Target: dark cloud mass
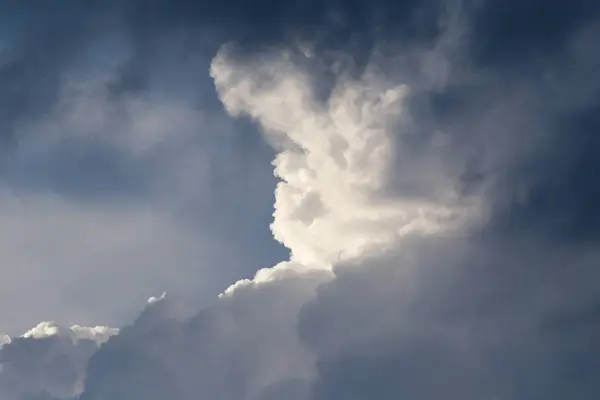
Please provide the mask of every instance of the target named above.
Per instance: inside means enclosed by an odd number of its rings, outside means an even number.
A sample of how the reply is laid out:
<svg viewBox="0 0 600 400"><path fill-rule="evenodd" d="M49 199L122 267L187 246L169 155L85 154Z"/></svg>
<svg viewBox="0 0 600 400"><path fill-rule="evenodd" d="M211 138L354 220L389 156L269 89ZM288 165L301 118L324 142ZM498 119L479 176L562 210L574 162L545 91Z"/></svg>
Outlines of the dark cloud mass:
<svg viewBox="0 0 600 400"><path fill-rule="evenodd" d="M152 299L141 315L102 345L58 334L9 340L0 351L0 400L51 398L90 400L221 399L269 400L458 399L465 400L596 399L600 391L600 207L596 171L600 165L600 2L589 0L355 1L107 1L51 3L25 2L6 3L11 22L0 32L0 115L2 185L19 194L50 193L80 208L143 204L169 218L168 232L181 247L158 248L149 256L171 264L149 270L130 267L112 287L156 290L167 274L173 287L194 294L203 279L219 282L203 299L240 278L216 299L203 302L200 311L171 296ZM221 252L200 251L181 261L174 255L198 241L187 232L207 232ZM192 272L196 262L215 266ZM148 287L137 281L157 275ZM110 273L93 274L111 283ZM289 254L271 244L271 235ZM132 302L121 294L115 302Z"/></svg>

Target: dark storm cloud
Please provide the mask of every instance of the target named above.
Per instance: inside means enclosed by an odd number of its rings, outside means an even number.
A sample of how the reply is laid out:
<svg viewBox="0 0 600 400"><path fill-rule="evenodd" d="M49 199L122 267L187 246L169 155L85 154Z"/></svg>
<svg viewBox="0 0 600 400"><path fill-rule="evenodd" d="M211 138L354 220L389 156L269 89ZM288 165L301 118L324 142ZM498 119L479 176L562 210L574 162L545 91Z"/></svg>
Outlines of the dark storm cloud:
<svg viewBox="0 0 600 400"><path fill-rule="evenodd" d="M0 99L1 109L0 120L3 140L9 140L16 120L25 116L46 111L52 101L56 99L61 69L67 67L71 56L85 44L92 33L89 22L95 14L95 8L79 7L77 2L58 8L56 4L31 2L11 2L3 6L3 10L2 52L0 58Z"/></svg>
<svg viewBox="0 0 600 400"><path fill-rule="evenodd" d="M556 123L557 136L552 147L543 157L534 164L524 165L515 171L513 185L517 187L521 185L524 191L525 198L521 200L512 200L498 215L499 223L506 229L524 234L534 234L547 237L556 243L572 241L588 245L598 242L600 231L599 227L600 215L597 204L600 199L600 191L596 183L595 172L599 166L600 144L598 113L600 109L598 105L591 105L588 110L576 110Z"/></svg>
<svg viewBox="0 0 600 400"><path fill-rule="evenodd" d="M475 63L492 67L499 66L500 68L512 65L522 65L547 57L559 57L561 52L575 34L590 22L594 23L600 7L596 1L590 0L576 0L572 1L554 0L547 1L535 0L525 2L508 0L510 1L484 1L478 6L474 7L474 21L472 43L474 50L472 59Z"/></svg>

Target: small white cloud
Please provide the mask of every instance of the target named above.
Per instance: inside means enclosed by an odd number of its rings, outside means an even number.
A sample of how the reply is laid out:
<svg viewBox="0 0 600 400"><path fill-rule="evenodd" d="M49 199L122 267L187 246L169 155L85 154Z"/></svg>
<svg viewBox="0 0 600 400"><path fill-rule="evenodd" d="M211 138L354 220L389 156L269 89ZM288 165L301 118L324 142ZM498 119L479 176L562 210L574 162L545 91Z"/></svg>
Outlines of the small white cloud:
<svg viewBox="0 0 600 400"><path fill-rule="evenodd" d="M73 333L77 340L83 339L93 341L100 345L108 341L111 337L119 334L119 328L111 328L103 326L87 327L77 325L73 325L75 326L71 326L69 330Z"/></svg>
<svg viewBox="0 0 600 400"><path fill-rule="evenodd" d="M166 298L166 292L163 292L159 297L155 297L153 296L149 298L147 303L150 305L163 300Z"/></svg>
<svg viewBox="0 0 600 400"><path fill-rule="evenodd" d="M39 339L51 336L72 337L68 329L61 327L54 322L49 322L42 322L33 328L22 335L23 338L30 338Z"/></svg>

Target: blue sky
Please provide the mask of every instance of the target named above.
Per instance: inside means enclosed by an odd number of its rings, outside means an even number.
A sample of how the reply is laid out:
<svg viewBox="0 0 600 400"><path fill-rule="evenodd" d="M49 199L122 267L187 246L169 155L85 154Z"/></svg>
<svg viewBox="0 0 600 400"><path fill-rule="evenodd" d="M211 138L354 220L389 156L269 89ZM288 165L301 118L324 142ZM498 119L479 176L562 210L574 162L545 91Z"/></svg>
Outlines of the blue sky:
<svg viewBox="0 0 600 400"><path fill-rule="evenodd" d="M295 1L69 1L3 4L0 53L0 332L0 400L47 399L298 399L593 399L598 391L598 284L600 197L595 175L600 160L599 71L600 5L591 0L557 1L517 0Z"/></svg>

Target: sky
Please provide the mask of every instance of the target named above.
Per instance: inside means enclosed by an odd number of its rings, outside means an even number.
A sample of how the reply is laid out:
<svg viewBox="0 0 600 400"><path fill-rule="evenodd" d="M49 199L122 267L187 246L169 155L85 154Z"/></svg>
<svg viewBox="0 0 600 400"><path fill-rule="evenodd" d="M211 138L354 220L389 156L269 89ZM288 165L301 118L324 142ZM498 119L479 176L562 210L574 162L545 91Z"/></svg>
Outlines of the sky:
<svg viewBox="0 0 600 400"><path fill-rule="evenodd" d="M405 0L219 1L105 0L46 2L0 0L0 400L217 399L253 400L406 399L514 400L595 399L600 391L600 271L600 192L595 173L600 164L600 56L596 50L600 34L600 3L592 0Z"/></svg>

